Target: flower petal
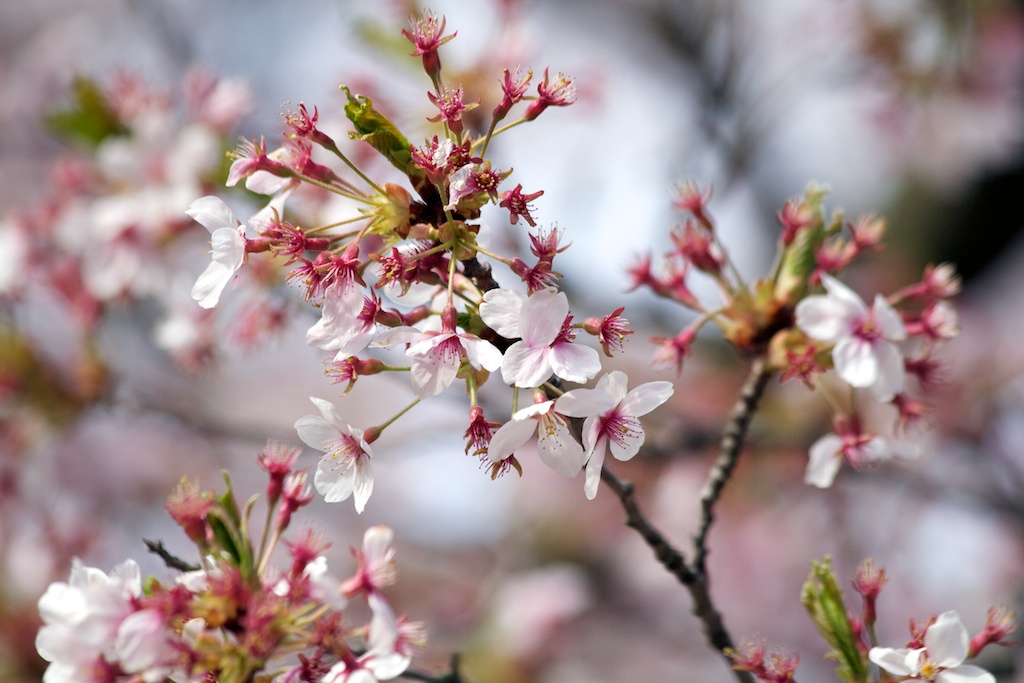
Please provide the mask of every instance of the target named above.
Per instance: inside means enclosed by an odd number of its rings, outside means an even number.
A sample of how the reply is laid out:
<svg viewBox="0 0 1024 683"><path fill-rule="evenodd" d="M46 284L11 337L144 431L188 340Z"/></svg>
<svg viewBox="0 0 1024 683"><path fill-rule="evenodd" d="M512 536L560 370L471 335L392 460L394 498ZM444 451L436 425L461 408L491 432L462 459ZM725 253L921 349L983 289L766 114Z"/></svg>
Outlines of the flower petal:
<svg viewBox="0 0 1024 683"><path fill-rule="evenodd" d="M546 347L552 344L558 335L569 311L567 296L563 293L550 288L536 292L527 299L522 308L519 326L523 342L532 347Z"/></svg>
<svg viewBox="0 0 1024 683"><path fill-rule="evenodd" d="M873 305L872 316L875 323L884 338L893 341L900 341L906 339L906 332L903 320L881 294L877 294Z"/></svg>
<svg viewBox="0 0 1024 683"><path fill-rule="evenodd" d="M307 415L297 420L294 425L299 437L307 446L322 451L327 451L326 444L338 439L339 435L338 429L319 416Z"/></svg>
<svg viewBox="0 0 1024 683"><path fill-rule="evenodd" d="M595 389L575 389L564 394L555 401L556 410L561 414L571 417L588 417L598 415L611 409L615 404L615 399L607 392Z"/></svg>
<svg viewBox="0 0 1024 683"><path fill-rule="evenodd" d="M502 354L494 345L489 342L470 335L461 335L460 339L465 350L467 359L473 367L478 369L482 367L490 372L497 370L501 367L503 360Z"/></svg>
<svg viewBox="0 0 1024 683"><path fill-rule="evenodd" d="M600 358L596 350L585 345L573 343L560 343L553 346L549 356L552 369L555 375L567 381L583 383L594 377L601 369Z"/></svg>
<svg viewBox="0 0 1024 683"><path fill-rule="evenodd" d="M538 427L538 453L542 461L556 472L567 478L573 478L581 471L586 459L586 455L582 447L574 438L564 419L554 414L549 414L540 419Z"/></svg>
<svg viewBox="0 0 1024 683"><path fill-rule="evenodd" d="M346 462L341 462L327 454L320 458L314 477L314 485L318 493L323 496L325 501L330 503L343 501L352 495L355 484L355 469L350 461Z"/></svg>
<svg viewBox="0 0 1024 683"><path fill-rule="evenodd" d="M586 466L585 490L585 494L588 500L593 500L596 496L600 482L601 472L605 456L605 449L602 443L600 448L591 453Z"/></svg>
<svg viewBox="0 0 1024 683"><path fill-rule="evenodd" d="M503 381L511 386L526 388L537 387L552 375L551 365L548 359L551 349L547 346L532 348L526 345L522 340L513 344L505 353L501 367Z"/></svg>
<svg viewBox="0 0 1024 683"><path fill-rule="evenodd" d="M842 464L841 452L842 444L842 439L835 434L828 434L818 439L811 447L809 453L809 460L804 479L805 483L821 488L830 488ZM889 669L893 674L898 672ZM885 666L877 661L880 666Z"/></svg>
<svg viewBox="0 0 1024 683"><path fill-rule="evenodd" d="M979 667L972 665L962 665L951 669L940 672L936 678L936 683L996 683L996 678L989 672Z"/></svg>
<svg viewBox="0 0 1024 683"><path fill-rule="evenodd" d="M624 372L616 370L603 375L596 386L596 389L604 391L610 395L615 401L614 406L623 400L627 393L628 377Z"/></svg>
<svg viewBox="0 0 1024 683"><path fill-rule="evenodd" d="M185 213L205 227L212 234L216 229L227 227L232 228L236 227L237 223L232 213L226 204L217 196L206 196L193 201Z"/></svg>
<svg viewBox="0 0 1024 683"><path fill-rule="evenodd" d="M868 387L874 384L879 378L879 364L874 345L870 342L858 337L848 337L839 341L833 349L832 356L837 374L851 386L859 388Z"/></svg>
<svg viewBox="0 0 1024 683"><path fill-rule="evenodd" d="M877 647L873 647L869 652L869 657L870 661L888 672L897 676L906 676L912 673L911 669L907 666L906 661L909 650Z"/></svg>
<svg viewBox="0 0 1024 683"><path fill-rule="evenodd" d="M484 296L479 311L482 319L488 326L500 335L508 339L516 339L521 337L520 327L521 313L526 297L518 292L501 288L488 291Z"/></svg>
<svg viewBox="0 0 1024 683"><path fill-rule="evenodd" d="M930 659L943 668L951 668L960 665L966 659L969 649L969 634L961 622L957 612L953 611L947 611L939 616L933 624L927 628L924 638L924 644Z"/></svg>
<svg viewBox="0 0 1024 683"><path fill-rule="evenodd" d="M850 334L860 314L857 308L844 301L821 295L814 295L801 300L796 307L795 316L797 327L810 337L819 341L833 343Z"/></svg>
<svg viewBox="0 0 1024 683"><path fill-rule="evenodd" d="M507 458L529 441L536 431L537 425L533 419L528 418L519 420L514 419L501 426L493 435L488 448L488 457L492 462L497 463Z"/></svg>
<svg viewBox="0 0 1024 683"><path fill-rule="evenodd" d="M357 512L361 514L365 508L365 506L372 493L373 487L373 479L370 458L368 455L360 455L356 457L354 465L353 487L355 508Z"/></svg>
<svg viewBox="0 0 1024 683"><path fill-rule="evenodd" d="M645 415L666 402L675 393L672 383L665 381L656 381L643 384L628 392L620 404L620 410L624 415L639 416Z"/></svg>
<svg viewBox="0 0 1024 683"><path fill-rule="evenodd" d="M882 340L876 340L874 344L874 350L878 363L878 375L875 382L871 386L872 393L881 401L887 402L903 390L905 378L905 367L902 353L895 344Z"/></svg>
<svg viewBox="0 0 1024 683"><path fill-rule="evenodd" d="M213 260L198 278L191 291L191 297L202 307L208 309L216 306L223 291L234 275L234 270Z"/></svg>

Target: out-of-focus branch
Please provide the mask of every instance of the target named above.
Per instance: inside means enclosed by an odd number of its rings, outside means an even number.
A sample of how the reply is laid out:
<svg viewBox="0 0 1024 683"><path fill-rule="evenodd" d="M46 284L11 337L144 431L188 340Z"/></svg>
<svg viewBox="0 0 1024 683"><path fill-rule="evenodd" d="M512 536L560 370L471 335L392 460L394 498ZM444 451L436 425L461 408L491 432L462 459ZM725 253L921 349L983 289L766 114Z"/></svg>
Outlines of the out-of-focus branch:
<svg viewBox="0 0 1024 683"><path fill-rule="evenodd" d="M459 671L460 657L460 653L452 653L449 671L438 674L429 674L413 669L408 669L398 677L428 683L465 683Z"/></svg>
<svg viewBox="0 0 1024 683"><path fill-rule="evenodd" d="M155 554L160 557L168 568L175 569L184 572L194 571L200 569L200 565L194 565L183 560L168 552L161 541L153 541L146 539L142 539L148 551Z"/></svg>
<svg viewBox="0 0 1024 683"><path fill-rule="evenodd" d="M707 642L722 654L731 665L730 653L734 648L734 644L711 597L709 579L706 571L707 535L714 518L714 508L735 467L752 419L771 374L766 368L764 358L759 357L753 364L722 435L720 453L710 471L701 495L701 520L693 541L694 560L688 563L683 553L674 547L646 517L635 499L634 488L630 482L621 480L607 467L602 468L602 480L619 499L626 514L625 524L637 531L654 553L658 561L687 588L693 600L693 613L701 621ZM742 683L753 683L754 678L749 672L733 670L736 679Z"/></svg>

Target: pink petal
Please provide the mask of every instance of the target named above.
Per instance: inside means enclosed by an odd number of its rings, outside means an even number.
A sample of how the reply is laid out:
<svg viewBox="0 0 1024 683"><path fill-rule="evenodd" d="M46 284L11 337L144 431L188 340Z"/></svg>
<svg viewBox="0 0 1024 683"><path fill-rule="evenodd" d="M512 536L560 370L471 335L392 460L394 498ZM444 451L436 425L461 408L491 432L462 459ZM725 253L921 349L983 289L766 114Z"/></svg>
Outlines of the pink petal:
<svg viewBox="0 0 1024 683"><path fill-rule="evenodd" d="M624 372L616 370L606 374L599 380L596 389L607 392L614 400L616 405L622 401L627 394L628 378Z"/></svg>
<svg viewBox="0 0 1024 683"><path fill-rule="evenodd" d="M588 417L598 415L611 409L615 404L615 399L605 391L594 389L575 389L564 394L556 400L555 405L559 413L572 417Z"/></svg>

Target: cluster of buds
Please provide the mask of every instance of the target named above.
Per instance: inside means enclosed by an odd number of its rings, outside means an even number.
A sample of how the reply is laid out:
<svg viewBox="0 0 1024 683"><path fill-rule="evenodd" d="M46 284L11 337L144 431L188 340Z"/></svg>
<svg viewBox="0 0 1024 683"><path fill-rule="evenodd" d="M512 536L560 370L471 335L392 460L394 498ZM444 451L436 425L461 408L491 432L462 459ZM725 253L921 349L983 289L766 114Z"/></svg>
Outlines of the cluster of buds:
<svg viewBox="0 0 1024 683"><path fill-rule="evenodd" d="M870 306L837 277L862 253L880 249L886 223L870 214L848 224L838 212L826 220L823 189L811 186L803 197L788 200L777 216L781 228L775 262L769 275L749 285L740 277L718 235L707 205L711 194L690 181L677 188L675 207L686 214L683 224L671 233L673 246L659 269L645 256L631 269L634 287L643 286L698 313L698 317L674 337L656 338L655 365L680 371L701 326L713 322L742 354L766 356L769 368L823 392L834 414L835 431L812 444L805 482L823 488L831 486L844 461L857 469L890 458L899 451L894 441L869 430L862 419L864 401L886 402L895 408L897 426L904 428L924 418L928 407L910 394L910 377L923 387L937 382L936 350L958 333L956 312L948 300L959 292L960 282L951 264L927 267L921 281L887 296L877 295ZM691 270L703 272L717 284L725 304L715 308L704 306L688 287L687 278ZM835 391L833 375L844 391Z"/></svg>
<svg viewBox="0 0 1024 683"><path fill-rule="evenodd" d="M499 82L503 95L485 132L473 131L463 113L473 108L461 86L445 82L437 49L455 36L443 36L445 21L427 11L405 32L433 85L426 97L438 112L429 118L442 130L415 146L367 98L344 87L351 139L368 145L407 179L408 185L375 182L319 125L320 110L302 105L288 115L285 146L269 152L264 140L247 142L237 150L227 181L270 197L266 208L243 225L220 198L209 196L195 201L187 212L211 233L211 261L194 286L192 296L203 308L213 308L252 253L267 253L288 271L285 280L303 283L305 299L319 308L320 318L307 332L307 343L333 355L326 374L349 389L366 376L398 372L410 375L411 404L378 425L363 430L348 424L331 401L313 397L318 413L298 419L295 430L307 445L323 452L313 482L328 502L352 498L361 513L372 493L372 444L388 426L420 402L460 384L470 398L470 424L466 433L467 447L493 475L522 467L514 454L536 436L541 459L568 478L586 469L586 496L594 498L606 450L621 460L635 456L645 435L637 418L665 402L673 391L669 382L653 382L628 391L626 375L618 371L602 376L595 389L564 390L562 382L585 383L597 377L603 368L597 350L577 341L580 331L595 337L607 356L620 350L630 331L622 307L603 317L575 323L553 262L564 249L561 230L537 228L533 204L544 192L524 192L522 183L509 188L511 171L497 169L486 157L489 141L553 108L572 104L576 94L571 78L547 70L531 96L532 72L507 68ZM529 236L535 263L493 252L481 236L480 216L488 203L507 210L511 228L521 220L536 231ZM299 187L333 195L354 209L345 220L328 219L312 228L290 220L289 196ZM502 422L487 420L479 398L479 389L498 371L513 395L509 418ZM508 268L522 283L522 287L499 287L492 270L496 263ZM567 419L585 419L583 445L572 435ZM337 170L313 160L313 150L341 163ZM519 409L520 390L529 390L534 405ZM523 112L508 122L518 104ZM405 363L387 362L404 356Z"/></svg>
<svg viewBox="0 0 1024 683"><path fill-rule="evenodd" d="M911 621L911 639L904 648L878 647L876 633L877 599L886 581L886 572L869 559L857 568L853 587L862 597L862 611L851 614L844 603L842 591L827 559L812 563L812 571L802 590L801 599L819 633L831 648L828 657L837 663L837 677L849 683L872 680L869 676L871 663L879 667L887 674L882 680L969 681L973 683L995 683L994 675L977 666L963 662L976 657L988 644L1010 645L1008 638L1017 625L1014 616L1001 608L989 610L984 630L972 638L955 611L931 617L922 628ZM785 683L793 681L799 657L779 651L768 652L764 642L747 643L741 650L728 652L734 669L749 672L758 680L767 683Z"/></svg>
<svg viewBox="0 0 1024 683"><path fill-rule="evenodd" d="M241 512L229 485L221 496L184 481L166 504L169 512L197 547L200 564L191 565L151 544L178 573L170 583L142 577L137 563L129 559L108 574L75 560L68 582L53 583L38 602L44 623L35 641L40 654L49 664L44 680L159 681L199 682L212 680L240 683L270 674L285 682L313 681L390 680L406 671L413 655L426 639L421 625L396 616L382 591L397 578L391 529L379 525L366 531L362 551L352 550L358 565L351 576L341 581L331 575L323 552L329 547L320 534L306 527L286 542L290 564L281 570L270 563L270 556L295 512L313 499L305 471L291 469L300 451L271 441L258 460L269 476L266 526L259 548L247 534L248 506ZM346 624L347 609L356 601L367 603L371 617L367 624Z"/></svg>

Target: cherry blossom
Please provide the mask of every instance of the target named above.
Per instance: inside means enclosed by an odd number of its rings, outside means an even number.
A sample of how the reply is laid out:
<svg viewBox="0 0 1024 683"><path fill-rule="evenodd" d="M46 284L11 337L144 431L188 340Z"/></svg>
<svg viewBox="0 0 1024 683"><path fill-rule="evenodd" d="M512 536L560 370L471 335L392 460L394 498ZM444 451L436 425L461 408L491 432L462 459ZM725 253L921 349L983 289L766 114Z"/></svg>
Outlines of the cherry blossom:
<svg viewBox="0 0 1024 683"><path fill-rule="evenodd" d="M219 197L207 196L192 202L186 213L206 228L211 234L211 263L199 277L192 289L191 296L204 308L213 308L218 302L222 292L243 263L246 251L245 225L240 225L228 207Z"/></svg>
<svg viewBox="0 0 1024 683"><path fill-rule="evenodd" d="M365 349L376 333L375 313L379 306L379 301L371 292L371 299L365 300L360 289L354 286L346 286L342 283L334 283L325 291L320 320L306 332L306 344L328 351L336 352L334 360L338 362L345 360Z"/></svg>
<svg viewBox="0 0 1024 683"><path fill-rule="evenodd" d="M666 381L656 381L643 384L627 392L628 376L620 371L614 371L602 376L595 389L578 389L568 392L559 399L559 409L566 415L577 417L587 416L583 428L583 436L587 459L586 468L585 495L591 500L595 499L607 448L617 460L626 461L635 456L644 442L645 432L637 418L650 412L667 401L675 391L672 384ZM589 414L589 410L602 401L610 402L611 407L597 414Z"/></svg>
<svg viewBox="0 0 1024 683"><path fill-rule="evenodd" d="M587 456L583 448L573 437L563 414L559 412L559 406L567 406L573 416L596 415L612 407L614 401L610 395L596 392L575 393L569 392L556 400L542 401L516 412L492 437L488 450L488 457L494 463L500 463L528 441L535 433L538 438L538 453L542 461L556 472L568 478L575 477L585 464Z"/></svg>
<svg viewBox="0 0 1024 683"><path fill-rule="evenodd" d="M963 664L969 653L969 636L956 611L949 611L940 615L927 629L924 636L924 647L915 649L872 647L869 653L869 660L895 676L943 683L995 683L996 679L992 674L976 666Z"/></svg>
<svg viewBox="0 0 1024 683"><path fill-rule="evenodd" d="M374 341L373 345L385 347L401 343L409 344L405 354L411 357L411 385L418 398L441 393L453 383L464 358L476 369L496 370L503 365L500 351L493 344L469 333L456 333L454 323L456 316L454 309L446 309L441 331L431 330L423 331L407 326L393 328Z"/></svg>
<svg viewBox="0 0 1024 683"><path fill-rule="evenodd" d="M309 397L320 412L320 416L308 415L301 418L294 425L300 439L310 447L323 451L325 455L320 458L314 478L314 486L327 502L339 502L353 496L357 512L362 512L372 492L373 480L370 462L372 457L370 446L364 438L364 432L347 424L332 403L315 397Z"/></svg>
<svg viewBox="0 0 1024 683"><path fill-rule="evenodd" d="M816 340L834 344L832 356L838 375L853 387L870 388L879 400L888 400L901 391L904 383L904 369L902 352L896 343L906 338L906 330L899 316L881 295L877 295L870 310L858 295L833 277L823 273L822 280L828 295L816 295L805 298L796 307L796 324L805 334Z"/></svg>
<svg viewBox="0 0 1024 683"><path fill-rule="evenodd" d="M343 659L333 666L322 679L323 683L371 683L393 679L401 675L409 666L411 658L399 650L400 630L398 621L391 609L381 596L372 592L368 597L368 602L373 613L367 634L368 650L356 659Z"/></svg>
<svg viewBox="0 0 1024 683"><path fill-rule="evenodd" d="M810 448L808 465L805 474L805 483L821 488L830 488L844 460L848 461L855 467L865 466L886 459L891 455L890 448L885 439L874 435L862 433L858 430L847 431L837 427L838 433L830 433L819 438Z"/></svg>
<svg viewBox="0 0 1024 683"><path fill-rule="evenodd" d="M501 364L503 380L510 385L526 388L537 387L553 374L567 381L584 382L594 377L601 368L599 356L596 350L572 342L572 336L565 325L569 310L568 301L565 293L550 288L536 292L528 297L512 290L496 289L486 293L479 312L485 323L501 335L509 339L519 339L506 351Z"/></svg>

